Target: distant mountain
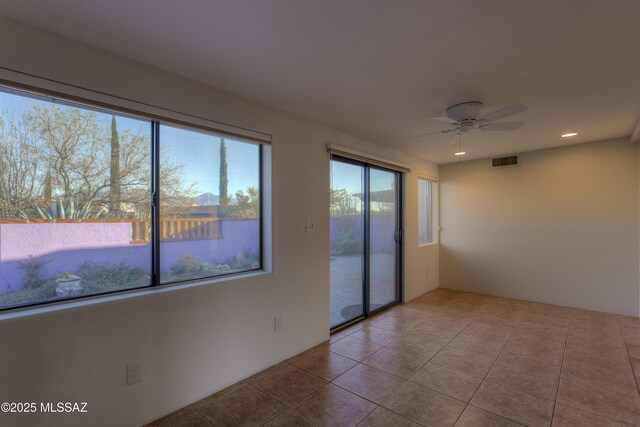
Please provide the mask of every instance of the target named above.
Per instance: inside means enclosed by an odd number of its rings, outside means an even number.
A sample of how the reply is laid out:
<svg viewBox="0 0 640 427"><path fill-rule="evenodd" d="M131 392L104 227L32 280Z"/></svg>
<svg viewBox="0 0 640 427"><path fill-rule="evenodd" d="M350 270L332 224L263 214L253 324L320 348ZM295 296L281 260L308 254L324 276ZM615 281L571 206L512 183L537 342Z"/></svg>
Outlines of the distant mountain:
<svg viewBox="0 0 640 427"><path fill-rule="evenodd" d="M219 196L209 192L207 192L195 197L195 201L197 205L202 206L218 206L220 203L220 198ZM237 201L235 198L231 198L229 202L229 206L237 206Z"/></svg>
<svg viewBox="0 0 640 427"><path fill-rule="evenodd" d="M219 205L219 201L220 197L219 196L209 192L207 192L195 197L195 200L198 205L203 206L215 206Z"/></svg>

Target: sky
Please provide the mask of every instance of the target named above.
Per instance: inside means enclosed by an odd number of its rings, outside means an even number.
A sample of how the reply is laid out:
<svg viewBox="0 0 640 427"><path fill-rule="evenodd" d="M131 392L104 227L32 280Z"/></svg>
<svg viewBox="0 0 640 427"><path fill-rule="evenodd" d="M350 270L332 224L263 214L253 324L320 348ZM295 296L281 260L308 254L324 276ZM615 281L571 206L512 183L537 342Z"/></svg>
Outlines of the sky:
<svg viewBox="0 0 640 427"><path fill-rule="evenodd" d="M335 190L344 189L352 195L364 193L364 168L359 165L338 161L331 161L331 172L330 170L331 189ZM373 192L394 189L395 173L372 168L370 168L370 191ZM373 209L378 208L378 203L371 201Z"/></svg>
<svg viewBox="0 0 640 427"><path fill-rule="evenodd" d="M161 155L161 162L184 165L183 176L186 186L196 183L195 194L210 193L219 195L219 170L220 162L219 155L221 136L167 125L161 125L160 133ZM246 192L247 187L259 187L259 145L231 139L225 137L228 169L228 195L233 198L238 190ZM0 88L0 112L11 111L17 121L36 104L51 105L52 101L36 96L22 96L11 90ZM116 114L117 131L121 134L128 130L133 134L150 134L151 126L150 121ZM110 130L112 114L96 108L98 120ZM55 102L62 108L74 108L73 104Z"/></svg>

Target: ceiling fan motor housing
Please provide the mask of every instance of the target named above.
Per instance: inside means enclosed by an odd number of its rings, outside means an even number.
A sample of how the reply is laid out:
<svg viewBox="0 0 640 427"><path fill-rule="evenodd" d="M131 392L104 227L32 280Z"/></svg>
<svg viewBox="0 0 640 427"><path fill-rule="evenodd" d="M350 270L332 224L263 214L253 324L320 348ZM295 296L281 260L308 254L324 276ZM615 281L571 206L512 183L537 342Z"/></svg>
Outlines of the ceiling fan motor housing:
<svg viewBox="0 0 640 427"><path fill-rule="evenodd" d="M460 122L470 121L477 118L483 105L481 102L465 102L463 103L457 104L450 107L446 110L447 116L453 120Z"/></svg>

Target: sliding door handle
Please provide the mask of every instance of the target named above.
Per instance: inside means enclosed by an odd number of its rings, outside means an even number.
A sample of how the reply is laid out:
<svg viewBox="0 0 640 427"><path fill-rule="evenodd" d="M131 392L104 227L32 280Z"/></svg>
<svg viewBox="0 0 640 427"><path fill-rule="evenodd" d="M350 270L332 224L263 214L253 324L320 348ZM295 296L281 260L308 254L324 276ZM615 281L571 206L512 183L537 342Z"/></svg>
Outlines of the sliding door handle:
<svg viewBox="0 0 640 427"><path fill-rule="evenodd" d="M394 234L394 239L396 243L401 243L402 241L402 231L401 229L397 229Z"/></svg>

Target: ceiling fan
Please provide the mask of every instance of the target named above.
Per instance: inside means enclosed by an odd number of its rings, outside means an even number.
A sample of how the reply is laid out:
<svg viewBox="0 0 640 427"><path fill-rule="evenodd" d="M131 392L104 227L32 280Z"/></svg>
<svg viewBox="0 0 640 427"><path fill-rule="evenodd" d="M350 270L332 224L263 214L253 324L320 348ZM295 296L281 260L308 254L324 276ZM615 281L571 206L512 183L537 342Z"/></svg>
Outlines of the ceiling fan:
<svg viewBox="0 0 640 427"><path fill-rule="evenodd" d="M523 126L525 122L506 122L492 123L498 120L526 111L527 107L521 104L513 104L479 117L479 113L483 106L481 102L474 101L456 104L446 109L446 116L435 117L431 117L430 120L442 122L455 126L450 129L431 132L408 138L408 140L412 140L430 135L451 133L454 132L461 135L475 129L486 131L511 131L516 130Z"/></svg>

